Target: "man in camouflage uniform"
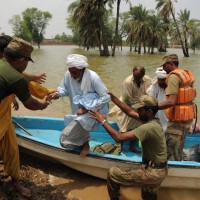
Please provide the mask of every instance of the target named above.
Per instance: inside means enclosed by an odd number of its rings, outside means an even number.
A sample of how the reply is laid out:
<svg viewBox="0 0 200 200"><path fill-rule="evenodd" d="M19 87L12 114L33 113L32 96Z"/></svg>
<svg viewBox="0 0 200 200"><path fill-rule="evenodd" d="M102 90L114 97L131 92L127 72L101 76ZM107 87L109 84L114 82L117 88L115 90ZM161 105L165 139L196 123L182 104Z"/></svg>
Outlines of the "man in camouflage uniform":
<svg viewBox="0 0 200 200"><path fill-rule="evenodd" d="M166 143L162 127L159 120L154 117L158 109L158 103L156 99L152 96L144 95L140 98L138 103L134 105L134 108L139 110L136 112L130 107L126 104L120 101L117 97L110 93L112 101L124 111L128 116L141 120L144 124L133 130L121 134L117 131L106 121L105 116L98 112L90 111L91 117L102 123L103 126L114 139L119 142L139 139L142 144L142 156L143 160L142 164L137 167L133 167L128 169L124 169L116 167L112 167L108 172L107 183L108 192L111 200L119 200L119 193L121 185L130 186L141 186L142 190L141 195L144 200L157 200L157 190L159 189L160 185L165 178L167 174L167 158Z"/></svg>
<svg viewBox="0 0 200 200"><path fill-rule="evenodd" d="M186 104L182 103L178 103L179 98L179 89L183 86L181 80L177 74L174 72L177 71L181 74L181 69L178 68L179 64L178 56L175 54L171 54L163 57L163 62L161 65L168 75L167 80L166 100L165 101L159 102L159 109L162 109L173 108L172 115L174 115L174 119L170 119L169 116L167 116L169 119L165 133L167 146L167 159L170 160L177 161L181 161L182 159L183 150L186 134L187 133L189 133L192 123L193 119L187 120L188 119L180 121L182 122L177 121L177 116L175 112L175 107L185 105L192 105L192 102L187 102ZM187 86L187 91L189 87L190 86ZM185 110L185 115L187 115L186 111ZM195 117L195 112L194 115Z"/></svg>
<svg viewBox="0 0 200 200"><path fill-rule="evenodd" d="M12 185L22 196L27 197L31 197L31 192L29 188L23 186L20 181L20 169L19 154L16 135L11 116L11 106L13 98L13 95L16 95L26 108L30 110L43 110L50 104L50 100L48 96L46 96L40 101L31 96L28 85L28 80L21 74L27 67L29 61L32 61L31 56L33 49L30 43L27 42L22 39L14 37L5 49L3 49L3 59L0 60L0 123L1 121L0 130L0 158L2 158L4 165L4 171L11 177L12 181Z"/></svg>

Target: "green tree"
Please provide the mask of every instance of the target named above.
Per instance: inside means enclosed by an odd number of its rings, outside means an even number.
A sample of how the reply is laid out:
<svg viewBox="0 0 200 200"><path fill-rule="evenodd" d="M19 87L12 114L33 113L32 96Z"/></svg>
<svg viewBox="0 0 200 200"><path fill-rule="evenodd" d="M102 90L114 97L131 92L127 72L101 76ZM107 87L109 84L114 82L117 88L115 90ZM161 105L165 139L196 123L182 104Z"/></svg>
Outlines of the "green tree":
<svg viewBox="0 0 200 200"><path fill-rule="evenodd" d="M21 15L15 15L9 20L9 24L10 23L12 27L13 33L16 37L23 38L24 40L31 41L32 38L30 32L28 31L26 26L24 22L20 16Z"/></svg>
<svg viewBox="0 0 200 200"><path fill-rule="evenodd" d="M182 10L184 11L180 10L180 13L178 13L178 21L180 29L182 33L182 35L184 42L185 50L189 58L188 44L189 32L189 27L190 15L190 11L186 9Z"/></svg>
<svg viewBox="0 0 200 200"><path fill-rule="evenodd" d="M120 12L120 8L121 0L113 0L109 2L111 3L115 3L113 2L117 1L117 6L116 19L115 30L115 34L113 42L112 52L112 56L116 55L115 54L115 51L117 43L119 39L119 26ZM128 1L130 0L126 0L126 4Z"/></svg>
<svg viewBox="0 0 200 200"><path fill-rule="evenodd" d="M76 22L73 21L74 10L75 10L79 3L79 0L72 2L68 7L67 11L69 12L67 13L70 13L69 17L67 19L67 27L71 29L73 34L73 40L74 42L79 44L80 46L81 44L80 39L78 26L77 26Z"/></svg>
<svg viewBox="0 0 200 200"><path fill-rule="evenodd" d="M169 18L171 14L176 28L176 29L180 44L181 44L182 50L185 57L189 57L188 52L187 54L186 47L185 48L184 43L182 39L180 30L179 29L177 21L175 17L175 10L173 5L172 0L156 0L157 4L156 5L156 9L157 9L160 11L160 15L165 18Z"/></svg>
<svg viewBox="0 0 200 200"><path fill-rule="evenodd" d="M128 34L125 27L126 23L127 20L129 15L128 12L122 12L124 13L120 13L119 27L118 36L121 47L121 51L122 50L123 40L123 38L126 39L128 35Z"/></svg>
<svg viewBox="0 0 200 200"><path fill-rule="evenodd" d="M32 38L32 40L38 44L38 48L40 48L40 43L44 40L44 36L45 30L49 22L49 21L52 17L52 15L48 12L43 12L39 10L36 8L27 8L22 14L24 22L28 30L31 34Z"/></svg>
<svg viewBox="0 0 200 200"><path fill-rule="evenodd" d="M141 54L141 49L143 43L144 48L144 52L146 52L145 46L146 48L146 42L150 36L151 34L151 30L148 23L149 15L149 11L145 8L140 4L139 6L135 6L130 9L130 18L127 22L127 25L126 25L130 31L129 33L130 41L134 42L135 46L138 46L138 54Z"/></svg>
<svg viewBox="0 0 200 200"><path fill-rule="evenodd" d="M90 47L95 48L93 47L98 46L99 47L100 55L103 56L108 56L110 55L108 49L108 40L106 27L104 22L104 18L106 11L105 7L104 2L103 0L95 1L97 0L83 0L79 1L73 2L73 4L69 6L71 13L72 19L70 22L72 26L78 35L79 39L79 43L89 50Z"/></svg>
<svg viewBox="0 0 200 200"><path fill-rule="evenodd" d="M151 29L150 33L151 32L149 40L149 49L151 49L150 52L152 54L154 53L154 49L157 45L158 47L159 42L162 42L162 37L164 33L163 28L163 22L160 18L160 17L156 15L152 15L150 16L148 22L149 20L149 28Z"/></svg>
<svg viewBox="0 0 200 200"><path fill-rule="evenodd" d="M73 37L70 35L66 35L63 31L62 35L57 34L54 38L56 40L62 42L73 42Z"/></svg>
<svg viewBox="0 0 200 200"><path fill-rule="evenodd" d="M9 20L9 22L12 26L13 32L15 36L20 37L26 40L35 42L38 44L38 48L40 48L40 45L43 40L44 40L44 36L45 30L49 22L49 21L52 17L52 15L48 12L43 12L39 10L36 8L28 8L22 13L22 17L19 16L21 15L16 15L12 17L13 18Z"/></svg>
<svg viewBox="0 0 200 200"><path fill-rule="evenodd" d="M200 20L193 19L191 20L190 20L188 25L189 27L189 33L191 41L190 45L194 52L195 52L196 48L199 48L200 46Z"/></svg>

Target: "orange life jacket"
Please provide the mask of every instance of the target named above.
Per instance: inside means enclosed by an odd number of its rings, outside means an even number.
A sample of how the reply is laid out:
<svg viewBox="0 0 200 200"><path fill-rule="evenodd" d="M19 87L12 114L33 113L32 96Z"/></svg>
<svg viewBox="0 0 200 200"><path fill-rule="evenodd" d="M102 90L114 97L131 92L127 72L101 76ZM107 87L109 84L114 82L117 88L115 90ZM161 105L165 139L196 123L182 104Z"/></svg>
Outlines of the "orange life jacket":
<svg viewBox="0 0 200 200"><path fill-rule="evenodd" d="M194 79L195 80L193 75L191 71L189 70L184 70L176 69L169 74L166 80L166 83L168 83L168 80L171 74L175 74L180 78L181 82L181 84L179 90L177 102L176 106L171 107L167 109L166 110L166 115L169 120L177 122L185 122L190 121L196 117L196 107L193 101L196 96L196 90L197 89L193 88Z"/></svg>

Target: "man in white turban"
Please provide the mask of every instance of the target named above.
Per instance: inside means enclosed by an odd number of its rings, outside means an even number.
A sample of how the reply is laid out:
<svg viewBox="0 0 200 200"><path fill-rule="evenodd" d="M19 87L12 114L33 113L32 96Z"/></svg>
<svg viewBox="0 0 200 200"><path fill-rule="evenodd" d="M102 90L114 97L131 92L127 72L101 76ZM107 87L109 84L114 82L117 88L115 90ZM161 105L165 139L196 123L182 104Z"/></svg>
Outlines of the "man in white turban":
<svg viewBox="0 0 200 200"><path fill-rule="evenodd" d="M163 68L157 68L156 73L155 71L156 77L155 76L153 80L151 85L149 94L154 97L160 102L164 101L166 98L165 88L167 87L166 82L167 75L166 71L163 70ZM159 110L156 115L157 118L159 118L162 125L164 132L166 129L168 120L165 113L165 110Z"/></svg>
<svg viewBox="0 0 200 200"><path fill-rule="evenodd" d="M85 56L77 54L70 54L67 58L66 65L67 63L68 70L65 74L63 79L60 85L57 90L57 92L52 95L52 99L58 99L59 97L68 96L70 100L71 106L71 115L65 115L65 128L62 132L60 139L61 146L66 148L74 146L78 146L81 148L80 152L80 156L87 156L89 149L89 131L93 131L98 128L99 124L100 123L96 123L96 120L89 118L88 110L93 110L97 107L106 115L108 112L108 103L110 99L110 95L108 94L108 90L105 85L102 81L100 77L93 71L86 68L89 66L87 58Z"/></svg>

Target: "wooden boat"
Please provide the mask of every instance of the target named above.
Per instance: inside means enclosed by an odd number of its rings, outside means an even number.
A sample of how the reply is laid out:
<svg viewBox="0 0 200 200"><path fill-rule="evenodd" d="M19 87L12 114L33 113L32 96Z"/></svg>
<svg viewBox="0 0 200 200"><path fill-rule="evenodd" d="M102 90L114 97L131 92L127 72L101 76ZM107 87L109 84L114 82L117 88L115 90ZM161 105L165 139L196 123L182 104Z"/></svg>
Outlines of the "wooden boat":
<svg viewBox="0 0 200 200"><path fill-rule="evenodd" d="M113 166L126 167L130 167L141 164L141 156L134 153L128 151L128 143L123 144L123 152L119 155L104 154L100 153L90 152L87 157L79 157L79 149L65 149L60 146L59 139L60 134L64 127L64 123L63 119L57 118L38 117L24 116L21 117L13 116L13 121L15 125L17 135L17 139L19 146L38 154L50 158L78 171L100 178L105 179L109 168ZM168 175L166 179L162 182L162 187L175 188L200 189L200 163L191 161L168 161L169 169ZM95 132L90 133L91 137L90 144L91 147L95 145L100 144L104 142L109 142L116 143L109 135L101 125L100 128ZM185 147L187 148L195 144L200 144L200 134L187 135ZM110 122L113 127L117 129L117 124L114 122Z"/></svg>

